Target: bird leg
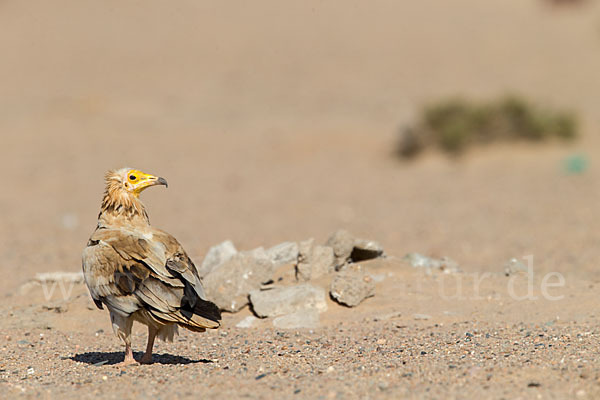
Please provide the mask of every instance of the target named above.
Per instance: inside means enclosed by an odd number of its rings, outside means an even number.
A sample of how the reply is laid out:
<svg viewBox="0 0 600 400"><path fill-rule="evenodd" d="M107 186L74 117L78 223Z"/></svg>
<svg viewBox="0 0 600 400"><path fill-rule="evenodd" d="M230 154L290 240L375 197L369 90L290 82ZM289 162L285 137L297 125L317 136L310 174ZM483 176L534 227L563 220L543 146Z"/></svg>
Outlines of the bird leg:
<svg viewBox="0 0 600 400"><path fill-rule="evenodd" d="M131 364L135 364L138 362L134 359L131 344L129 343L130 344L126 344L124 361L118 364L118 365L122 366L133 365Z"/></svg>
<svg viewBox="0 0 600 400"><path fill-rule="evenodd" d="M155 338L158 331L158 329L149 325L148 328L148 341L146 351L141 359L140 363L147 364L151 364L152 362L152 351Z"/></svg>
<svg viewBox="0 0 600 400"><path fill-rule="evenodd" d="M126 343L125 352L125 356L123 361L117 364L116 365L116 366L123 367L131 365L137 365L138 363L134 358L131 345L130 343Z"/></svg>
<svg viewBox="0 0 600 400"><path fill-rule="evenodd" d="M129 317L124 317L112 312L111 311L110 316L114 331L117 336L122 339L125 344L125 356L122 362L117 364L117 366L126 366L134 364L138 364L134 358L131 345L131 330L133 322L133 318Z"/></svg>

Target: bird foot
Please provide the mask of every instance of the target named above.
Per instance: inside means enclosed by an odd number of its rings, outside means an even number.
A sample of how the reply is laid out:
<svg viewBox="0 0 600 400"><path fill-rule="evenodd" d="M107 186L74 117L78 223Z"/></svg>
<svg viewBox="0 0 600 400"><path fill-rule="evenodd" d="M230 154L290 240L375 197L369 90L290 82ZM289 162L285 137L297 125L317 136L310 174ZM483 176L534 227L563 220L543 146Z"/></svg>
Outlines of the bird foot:
<svg viewBox="0 0 600 400"><path fill-rule="evenodd" d="M114 365L117 367L125 367L133 365L138 365L138 362L134 359L127 359L123 361Z"/></svg>
<svg viewBox="0 0 600 400"><path fill-rule="evenodd" d="M139 363L133 358L133 353L130 346L127 346L125 351L125 355L124 360L120 363L116 364L117 367L124 367L132 365L136 365Z"/></svg>
<svg viewBox="0 0 600 400"><path fill-rule="evenodd" d="M141 359L140 362L140 364L151 364L153 363L152 359L152 355L150 354L151 355L144 354Z"/></svg>

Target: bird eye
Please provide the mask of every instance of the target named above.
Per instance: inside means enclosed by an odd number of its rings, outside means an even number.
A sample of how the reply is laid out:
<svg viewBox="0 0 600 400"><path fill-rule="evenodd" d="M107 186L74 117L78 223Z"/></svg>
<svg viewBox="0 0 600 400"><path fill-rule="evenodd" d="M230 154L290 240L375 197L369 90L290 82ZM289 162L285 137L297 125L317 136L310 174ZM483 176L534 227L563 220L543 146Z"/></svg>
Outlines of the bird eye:
<svg viewBox="0 0 600 400"><path fill-rule="evenodd" d="M130 175L129 178L132 182L133 181L137 179L135 175Z"/></svg>

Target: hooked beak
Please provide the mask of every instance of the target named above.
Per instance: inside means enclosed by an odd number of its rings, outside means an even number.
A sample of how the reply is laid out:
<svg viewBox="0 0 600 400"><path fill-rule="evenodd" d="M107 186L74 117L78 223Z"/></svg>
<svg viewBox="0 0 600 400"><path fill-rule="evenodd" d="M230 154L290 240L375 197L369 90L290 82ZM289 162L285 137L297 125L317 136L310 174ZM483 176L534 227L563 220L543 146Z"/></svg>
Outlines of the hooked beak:
<svg viewBox="0 0 600 400"><path fill-rule="evenodd" d="M141 178L141 182L134 187L136 188L132 191L137 195L138 195L144 190L149 187L153 186L162 185L168 187L167 181L163 178L147 174L143 174Z"/></svg>
<svg viewBox="0 0 600 400"><path fill-rule="evenodd" d="M166 180L164 178L160 177L159 176L155 184L156 185L163 185L167 188L168 188L168 184Z"/></svg>

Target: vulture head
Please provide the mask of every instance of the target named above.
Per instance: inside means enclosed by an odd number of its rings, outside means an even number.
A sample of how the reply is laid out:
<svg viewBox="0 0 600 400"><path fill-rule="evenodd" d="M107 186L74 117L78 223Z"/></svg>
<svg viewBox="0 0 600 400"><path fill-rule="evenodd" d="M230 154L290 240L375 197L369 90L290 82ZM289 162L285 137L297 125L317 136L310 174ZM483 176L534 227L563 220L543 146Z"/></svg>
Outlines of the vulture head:
<svg viewBox="0 0 600 400"><path fill-rule="evenodd" d="M102 212L121 214L128 216L132 216L136 214L147 216L142 203L138 199L141 192L147 188L152 186L161 185L168 187L167 182L164 178L148 174L136 169L126 168L122 168L117 170L108 171L105 177L106 186L104 196L102 203Z"/></svg>

